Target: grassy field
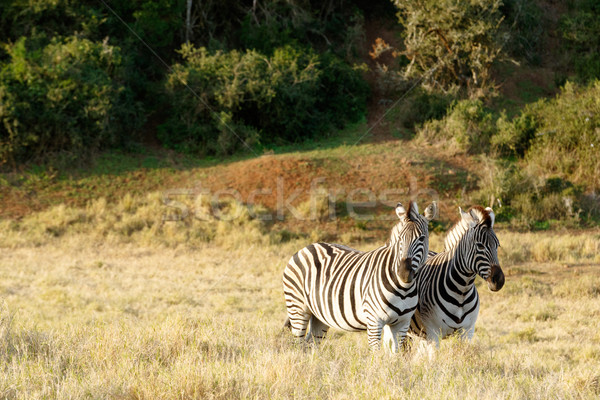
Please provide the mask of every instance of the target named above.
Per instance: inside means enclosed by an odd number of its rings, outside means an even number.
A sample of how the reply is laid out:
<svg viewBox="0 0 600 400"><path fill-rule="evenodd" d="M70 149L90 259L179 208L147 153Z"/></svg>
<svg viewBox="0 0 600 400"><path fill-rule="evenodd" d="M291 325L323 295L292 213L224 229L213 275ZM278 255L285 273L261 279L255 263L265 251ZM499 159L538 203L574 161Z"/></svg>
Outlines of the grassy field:
<svg viewBox="0 0 600 400"><path fill-rule="evenodd" d="M502 291L493 294L480 284L481 308L474 341L467 343L449 338L437 350L421 340L414 340L407 351L397 356L370 352L365 335L333 331L318 348L298 343L280 329L286 316L280 278L287 259L310 239L306 237L277 242L271 237L243 224L229 230L218 229L210 242L144 241L144 235L130 237L105 235L74 228L61 235L42 235L4 226L0 235L0 359L0 398L123 398L146 399L225 398L524 398L597 398L600 393L600 272L600 233L596 231L569 233L515 233L501 230L497 233L501 242L500 259L508 279ZM440 249L443 237L435 235L430 248ZM255 239L227 241L221 237L244 237L246 232ZM377 243L354 243L362 249L374 248ZM57 214L35 220L60 219Z"/></svg>

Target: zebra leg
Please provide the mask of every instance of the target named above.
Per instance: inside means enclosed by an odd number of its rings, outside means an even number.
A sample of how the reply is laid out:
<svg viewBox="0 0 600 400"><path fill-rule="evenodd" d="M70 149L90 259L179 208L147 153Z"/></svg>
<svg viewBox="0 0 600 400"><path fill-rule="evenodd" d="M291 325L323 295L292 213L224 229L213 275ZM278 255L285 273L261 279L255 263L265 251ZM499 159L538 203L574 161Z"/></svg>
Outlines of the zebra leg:
<svg viewBox="0 0 600 400"><path fill-rule="evenodd" d="M441 331L436 331L433 329L428 329L426 335L427 340L434 343L437 349L438 348L439 348L441 337Z"/></svg>
<svg viewBox="0 0 600 400"><path fill-rule="evenodd" d="M463 340L472 340L472 339L474 335L474 326L468 329L464 329L460 330L459 335L459 337Z"/></svg>
<svg viewBox="0 0 600 400"><path fill-rule="evenodd" d="M306 339L308 342L313 341L318 344L325 337L328 330L329 326L324 323L317 318L313 314L310 319L310 323L308 333Z"/></svg>
<svg viewBox="0 0 600 400"><path fill-rule="evenodd" d="M284 292L286 300L287 313L289 322L286 321L290 328L292 335L300 338L304 338L306 334L309 321L312 315L307 306L294 295L292 293Z"/></svg>
<svg viewBox="0 0 600 400"><path fill-rule="evenodd" d="M308 325L312 314L307 311L292 311L288 309L288 315L290 320L291 330L292 335L299 338L304 338L306 335Z"/></svg>
<svg viewBox="0 0 600 400"><path fill-rule="evenodd" d="M393 353L398 353L406 335L408 328L409 327L401 324L396 324L392 326L390 325L385 325L383 329L383 341L384 347L388 350Z"/></svg>
<svg viewBox="0 0 600 400"><path fill-rule="evenodd" d="M384 325L382 322L376 321L378 322L373 322L368 324L367 328L368 342L370 346L373 350L379 350L380 346L382 330Z"/></svg>

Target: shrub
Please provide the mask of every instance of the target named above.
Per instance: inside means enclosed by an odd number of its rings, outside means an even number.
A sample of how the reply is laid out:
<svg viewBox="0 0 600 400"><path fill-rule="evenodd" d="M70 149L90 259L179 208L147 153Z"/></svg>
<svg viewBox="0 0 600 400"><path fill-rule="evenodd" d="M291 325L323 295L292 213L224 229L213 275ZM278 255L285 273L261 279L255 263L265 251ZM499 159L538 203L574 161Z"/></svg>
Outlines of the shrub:
<svg viewBox="0 0 600 400"><path fill-rule="evenodd" d="M418 132L418 137L430 143L444 143L460 152L479 153L488 150L490 146L490 139L495 131L494 121L491 112L486 109L480 100L461 100L453 103L444 119L426 122Z"/></svg>
<svg viewBox="0 0 600 400"><path fill-rule="evenodd" d="M598 157L598 148L600 144L600 81L596 81L587 86L580 86L568 83L564 86L561 92L555 99L538 101L528 112L534 115L539 122L535 134L535 138L526 154L526 162L534 167L540 175L546 177L555 176L582 186L588 191L597 193L600 189L600 183L598 176L600 169L600 157Z"/></svg>
<svg viewBox="0 0 600 400"><path fill-rule="evenodd" d="M506 21L503 25L508 42L505 45L506 51L513 57L523 58L531 64L536 65L540 63L540 56L539 52L541 39L543 32L542 12L534 0L504 0L500 10L504 16Z"/></svg>
<svg viewBox="0 0 600 400"><path fill-rule="evenodd" d="M403 35L405 48L404 54L410 61L403 73L406 78L420 78L427 87L445 90L457 86L467 89L470 94L478 96L490 89L490 67L500 54L502 45L502 35L498 35L498 29L502 19L499 9L501 0L474 0L466 2L459 2L455 0L394 0L394 4L399 8L398 17L405 30Z"/></svg>
<svg viewBox="0 0 600 400"><path fill-rule="evenodd" d="M44 160L53 154L64 154L68 161L81 160L92 151L127 140L123 132L130 134L140 121L139 109L131 100L131 93L119 80L119 67L121 63L121 55L118 47L110 46L106 41L99 43L75 37L55 38L48 42L42 37L37 39L23 38L7 48L10 60L0 67L0 164L29 160Z"/></svg>
<svg viewBox="0 0 600 400"><path fill-rule="evenodd" d="M497 221L502 222L509 222L516 227L525 228L548 228L551 221L560 221L561 225L575 226L581 222L581 211L586 209L582 195L582 188L569 181L556 177L543 178L538 175L522 162L517 163L504 160L495 161L490 159L485 168L486 173L479 179L480 189L474 196L474 203L481 204L488 204L490 199L495 200L494 209Z"/></svg>
<svg viewBox="0 0 600 400"><path fill-rule="evenodd" d="M600 160L597 149L600 142L600 81L584 86L568 83L554 99L542 100L529 105L517 116L509 122L504 114L497 120L497 132L491 141L497 152L503 155L521 158L516 164L503 159L492 170L492 182L484 182L480 195L484 200L490 196L501 199L505 206L500 213L500 219L506 220L516 218L513 222L532 227L547 227L551 219L572 222L593 222L600 214L597 195L600 185L598 174L600 170Z"/></svg>
<svg viewBox="0 0 600 400"><path fill-rule="evenodd" d="M597 1L591 0L579 0L574 2L572 11L563 16L560 21L559 30L564 40L567 48L571 53L570 57L574 65L577 76L580 80L587 81L600 78L600 6Z"/></svg>
<svg viewBox="0 0 600 400"><path fill-rule="evenodd" d="M173 105L170 119L159 128L159 138L166 145L173 148L207 154L230 153L241 145L241 139L250 144L260 141L264 143L283 141L294 142L324 133L333 125L340 128L346 121L355 121L363 115L366 102L366 85L357 70L349 66L331 54L318 55L311 50L293 48L289 46L277 49L268 57L254 50L242 52L236 50L211 52L204 48L197 49L190 45L184 45L180 51L185 62L174 66L166 82L166 91Z"/></svg>
<svg viewBox="0 0 600 400"><path fill-rule="evenodd" d="M531 192L526 192L518 194L511 200L509 206L512 213L516 219L515 221L517 225L521 225L530 229L546 229L550 227L550 221L558 221L576 226L579 221L579 215L574 209L574 204L576 200L576 196L570 191L566 193L556 192L546 192L542 191L541 193Z"/></svg>
<svg viewBox="0 0 600 400"><path fill-rule="evenodd" d="M491 142L498 154L506 156L514 156L523 157L526 152L529 148L531 143L540 124L538 117L527 107L518 116L509 121L504 113L497 121L497 133L492 137Z"/></svg>
<svg viewBox="0 0 600 400"><path fill-rule="evenodd" d="M316 49L332 51L342 57L352 56L356 52L356 48L362 37L363 15L352 2L329 1L294 1L268 0L257 6L253 6L251 12L244 10L240 16L243 20L239 35L239 43L245 48L257 50L265 54L271 54L274 49L287 45L309 44Z"/></svg>
<svg viewBox="0 0 600 400"><path fill-rule="evenodd" d="M390 112L387 118L393 122L398 133L405 137L414 135L415 128L428 121L443 118L448 109L451 104L451 96L446 95L434 92L428 92L418 87L411 93L396 107Z"/></svg>
<svg viewBox="0 0 600 400"><path fill-rule="evenodd" d="M0 31L2 40L16 40L24 36L29 36L37 34L44 34L49 37L56 36L67 36L76 32L80 36L93 39L92 35L96 34L100 26L105 22L105 18L100 11L102 3L86 0L40 0L32 1L10 0L3 0L0 5Z"/></svg>

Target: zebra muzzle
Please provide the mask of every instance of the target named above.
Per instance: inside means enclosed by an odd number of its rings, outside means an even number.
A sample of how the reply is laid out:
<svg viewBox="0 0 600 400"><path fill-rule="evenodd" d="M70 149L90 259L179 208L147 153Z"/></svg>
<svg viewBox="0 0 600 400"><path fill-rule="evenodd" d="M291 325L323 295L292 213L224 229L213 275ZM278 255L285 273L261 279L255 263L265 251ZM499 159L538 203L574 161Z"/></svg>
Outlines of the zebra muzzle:
<svg viewBox="0 0 600 400"><path fill-rule="evenodd" d="M487 280L488 288L492 291L497 291L501 289L504 285L505 281L505 277L503 271L499 265L493 265L490 270L490 274Z"/></svg>
<svg viewBox="0 0 600 400"><path fill-rule="evenodd" d="M407 283L411 283L415 276L415 272L412 266L412 260L409 256L409 258L402 259L399 263L398 274L402 282Z"/></svg>

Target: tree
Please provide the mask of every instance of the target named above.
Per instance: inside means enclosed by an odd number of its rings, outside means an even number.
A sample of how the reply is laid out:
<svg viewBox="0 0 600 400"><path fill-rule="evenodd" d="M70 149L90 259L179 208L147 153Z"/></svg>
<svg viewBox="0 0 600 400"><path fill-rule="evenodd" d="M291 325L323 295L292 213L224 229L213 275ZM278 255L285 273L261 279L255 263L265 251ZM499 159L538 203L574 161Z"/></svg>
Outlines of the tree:
<svg viewBox="0 0 600 400"><path fill-rule="evenodd" d="M398 19L405 29L403 34L405 50L402 54L408 58L408 63L402 72L405 79L422 79L425 87L441 89L445 91L457 87L466 88L470 96L478 97L486 93L492 84L490 77L490 67L501 53L503 39L498 30L503 18L499 10L502 3L498 0L392 0L398 9Z"/></svg>

